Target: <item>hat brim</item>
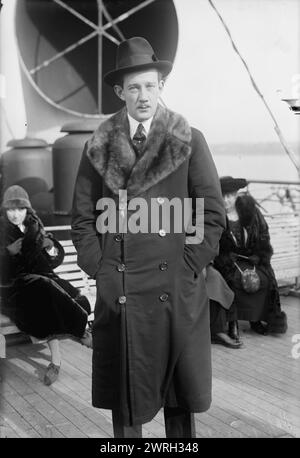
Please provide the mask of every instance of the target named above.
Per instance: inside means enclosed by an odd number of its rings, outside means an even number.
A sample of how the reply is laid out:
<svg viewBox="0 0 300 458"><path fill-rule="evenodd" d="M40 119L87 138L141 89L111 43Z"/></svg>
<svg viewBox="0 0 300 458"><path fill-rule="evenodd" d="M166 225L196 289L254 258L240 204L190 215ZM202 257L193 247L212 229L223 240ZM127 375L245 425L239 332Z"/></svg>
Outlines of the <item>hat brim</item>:
<svg viewBox="0 0 300 458"><path fill-rule="evenodd" d="M146 64L142 64L138 65L119 68L118 70L111 71L105 74L103 79L106 83L112 87L120 81L121 77L127 74L139 71L151 69L155 69L162 73L163 77L168 75L172 69L173 65L170 61L157 61L155 62L151 62Z"/></svg>
<svg viewBox="0 0 300 458"><path fill-rule="evenodd" d="M6 209L19 208L31 208L31 204L30 204L29 200L28 200L24 198L13 198L15 199L10 199L3 202L2 207L2 208Z"/></svg>
<svg viewBox="0 0 300 458"><path fill-rule="evenodd" d="M234 192L247 186L248 183L246 179L242 178L236 178L238 179L234 179L226 181L222 183L222 179L221 182L221 186L222 194L224 194Z"/></svg>

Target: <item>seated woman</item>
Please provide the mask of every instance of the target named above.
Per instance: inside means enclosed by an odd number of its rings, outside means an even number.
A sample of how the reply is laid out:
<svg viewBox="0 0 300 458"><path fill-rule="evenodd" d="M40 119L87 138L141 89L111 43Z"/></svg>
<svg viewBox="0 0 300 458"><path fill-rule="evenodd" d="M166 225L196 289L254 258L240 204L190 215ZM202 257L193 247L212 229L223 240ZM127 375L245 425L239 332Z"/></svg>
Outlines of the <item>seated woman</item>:
<svg viewBox="0 0 300 458"><path fill-rule="evenodd" d="M238 324L237 320L246 320L250 322L251 329L257 333L265 335L269 332L284 333L287 328L286 315L281 309L278 287L273 269L270 262L273 251L270 241L268 226L253 197L248 194L238 195L237 191L247 185L246 179L237 179L227 176L221 178L221 186L227 217L227 226L221 237L219 254L216 258L214 264L235 294L234 300L228 314L229 326L229 336L239 341ZM257 292L248 292L244 289L240 270L253 269L254 265L259 278L259 286ZM268 323L266 327L262 322Z"/></svg>
<svg viewBox="0 0 300 458"><path fill-rule="evenodd" d="M69 282L58 277L52 270L62 262L64 255L64 251L61 245L50 234L46 234L42 223L31 206L28 195L22 187L16 185L8 188L4 194L0 218L0 262L1 312L9 317L20 330L30 335L34 339L47 341L51 355L51 362L48 367L44 379L44 384L49 385L57 379L60 368L61 361L57 336L62 335L70 335L85 346L92 347L92 340L91 333L87 327L88 316L91 311L89 301L85 296L81 296L78 289L73 287Z"/></svg>

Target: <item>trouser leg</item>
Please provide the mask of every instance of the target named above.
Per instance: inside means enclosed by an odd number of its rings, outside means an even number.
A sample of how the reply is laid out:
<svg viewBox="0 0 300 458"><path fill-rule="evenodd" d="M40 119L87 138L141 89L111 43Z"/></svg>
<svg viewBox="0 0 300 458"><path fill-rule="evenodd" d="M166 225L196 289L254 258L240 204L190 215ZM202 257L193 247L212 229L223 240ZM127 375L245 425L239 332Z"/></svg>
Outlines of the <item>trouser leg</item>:
<svg viewBox="0 0 300 458"><path fill-rule="evenodd" d="M186 409L178 408L165 407L164 409L165 429L167 438L196 438L195 423L194 414L187 410Z"/></svg>
<svg viewBox="0 0 300 458"><path fill-rule="evenodd" d="M112 413L112 417L114 436L116 438L142 438L142 425L130 426L124 426L123 421L122 423L122 418L119 411L113 410Z"/></svg>

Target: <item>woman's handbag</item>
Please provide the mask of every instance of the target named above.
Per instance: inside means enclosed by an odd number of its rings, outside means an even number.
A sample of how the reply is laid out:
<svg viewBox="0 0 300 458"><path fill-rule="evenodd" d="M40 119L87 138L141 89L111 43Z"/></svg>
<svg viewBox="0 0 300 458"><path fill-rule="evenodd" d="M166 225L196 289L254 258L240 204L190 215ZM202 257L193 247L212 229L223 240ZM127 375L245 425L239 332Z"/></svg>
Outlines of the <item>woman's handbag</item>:
<svg viewBox="0 0 300 458"><path fill-rule="evenodd" d="M251 268L247 268L243 271L235 261L234 264L236 266L239 271L241 275L241 281L243 289L248 293L254 293L258 291L260 287L260 279L258 274L257 274L255 266L253 266L252 270Z"/></svg>

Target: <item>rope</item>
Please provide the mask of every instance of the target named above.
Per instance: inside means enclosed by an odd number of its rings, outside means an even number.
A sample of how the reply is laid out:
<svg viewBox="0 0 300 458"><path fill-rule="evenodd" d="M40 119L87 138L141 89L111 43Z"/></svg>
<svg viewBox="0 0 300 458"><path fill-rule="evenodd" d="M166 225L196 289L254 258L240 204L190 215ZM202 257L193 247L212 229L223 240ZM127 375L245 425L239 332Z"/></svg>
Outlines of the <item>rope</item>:
<svg viewBox="0 0 300 458"><path fill-rule="evenodd" d="M265 99L263 95L259 89L256 83L246 62L240 53L233 39L229 29L221 15L211 0L207 0L219 18L225 30L228 35L234 50L237 54L241 60L248 74L251 81L252 85L264 104L266 108L274 123L274 129L278 137L281 144L296 168L300 176L300 165L297 160L295 153L289 148L285 140L278 124L275 117Z"/></svg>

